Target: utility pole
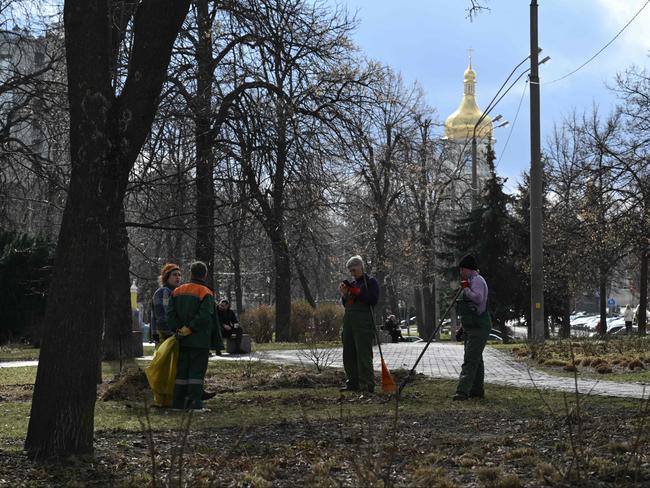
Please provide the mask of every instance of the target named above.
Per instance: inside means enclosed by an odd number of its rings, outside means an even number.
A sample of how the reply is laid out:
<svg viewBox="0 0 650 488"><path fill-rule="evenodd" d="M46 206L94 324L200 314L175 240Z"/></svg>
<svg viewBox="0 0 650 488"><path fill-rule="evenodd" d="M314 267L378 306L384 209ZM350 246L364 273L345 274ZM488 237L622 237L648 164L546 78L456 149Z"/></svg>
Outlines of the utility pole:
<svg viewBox="0 0 650 488"><path fill-rule="evenodd" d="M538 70L538 7L537 0L531 0L530 7L530 119L531 157L530 180L530 244L531 266L531 330L533 339L539 341L544 340L544 285L543 262L543 170L541 162L540 125L540 90Z"/></svg>

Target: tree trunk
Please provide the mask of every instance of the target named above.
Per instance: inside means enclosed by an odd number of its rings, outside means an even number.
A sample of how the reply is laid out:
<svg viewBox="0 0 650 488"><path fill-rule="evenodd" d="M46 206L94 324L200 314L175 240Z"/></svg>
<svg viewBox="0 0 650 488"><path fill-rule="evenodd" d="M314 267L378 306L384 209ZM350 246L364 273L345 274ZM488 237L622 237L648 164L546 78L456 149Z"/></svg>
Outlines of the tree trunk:
<svg viewBox="0 0 650 488"><path fill-rule="evenodd" d="M600 335L604 337L606 333L607 329L607 314L606 310L607 306L607 273L605 269L601 265L599 272L599 303L600 325Z"/></svg>
<svg viewBox="0 0 650 488"><path fill-rule="evenodd" d="M128 247L128 236L124 221L124 214L123 209L120 213L120 226L109 233L108 277L106 289L106 304L104 314L104 326L102 346L104 360L110 360L124 359L136 357L137 352L133 339L133 325L130 295L130 284Z"/></svg>
<svg viewBox="0 0 650 488"><path fill-rule="evenodd" d="M300 264L297 259L294 259L294 262L298 276L303 292L305 299L310 305L312 308L316 308L316 303L311 292L308 281L306 277Z"/></svg>
<svg viewBox="0 0 650 488"><path fill-rule="evenodd" d="M399 302L398 295L395 289L392 278L389 277L386 284L386 288L387 296L391 313L392 314L399 315Z"/></svg>
<svg viewBox="0 0 650 488"><path fill-rule="evenodd" d="M432 304L433 298L430 287L427 284L421 287L423 324L420 331L420 337L427 339L430 337L434 329L433 324L433 308Z"/></svg>
<svg viewBox="0 0 650 488"><path fill-rule="evenodd" d="M276 234L271 240L275 269L275 296L276 322L275 326L276 342L290 342L292 338L290 325L291 315L291 268L290 263L289 250L281 227L279 227L281 233Z"/></svg>
<svg viewBox="0 0 650 488"><path fill-rule="evenodd" d="M570 318L571 312L571 299L568 292L567 293L565 299L563 308L562 313L562 325L559 334L561 338L566 339L570 338L571 330Z"/></svg>
<svg viewBox="0 0 650 488"><path fill-rule="evenodd" d="M243 300L242 280L241 271L241 256L240 247L232 248L233 277L235 293L236 307L239 314L244 313Z"/></svg>
<svg viewBox="0 0 650 488"><path fill-rule="evenodd" d="M433 292L432 290L434 309L434 320L435 326L439 326L438 325L442 319L440 316L441 313L440 308L440 291L437 285L438 283L434 276L432 287L433 285ZM440 330L436 338L439 339L440 337Z"/></svg>
<svg viewBox="0 0 650 488"><path fill-rule="evenodd" d="M212 154L211 123L210 125L212 85L212 46L211 23L209 17L207 0L195 0L197 15L198 33L196 57L197 69L197 91L194 101L196 155L196 209L197 235L195 252L197 259L203 261L208 267L207 285L214 290L214 219L215 200L214 185L214 160Z"/></svg>
<svg viewBox="0 0 650 488"><path fill-rule="evenodd" d="M73 171L56 253L56 264L48 297L45 330L40 354L28 431L25 446L31 459L55 456L67 453L91 453L93 448L94 408L96 396L97 373L106 289L108 242L104 229L96 216L105 214L110 205L99 197L100 170Z"/></svg>
<svg viewBox="0 0 650 488"><path fill-rule="evenodd" d="M25 448L30 459L92 453L93 446L94 409L107 283L111 231L118 228L129 173L151 127L174 41L189 7L189 0L140 1L133 22L134 39L129 59L129 72L120 96L116 98L111 82L112 48L109 3L65 0L64 17L70 127L70 180L56 253L55 264L48 299L43 343L41 348Z"/></svg>
<svg viewBox="0 0 650 488"><path fill-rule="evenodd" d="M424 332L425 332L424 325L423 309L422 300L421 289L418 287L414 287L414 304L416 315L418 335L423 338L425 337Z"/></svg>
<svg viewBox="0 0 650 488"><path fill-rule="evenodd" d="M387 224L386 217L381 216L376 219L377 229L375 237L376 260L375 267L375 277L379 285L379 296L377 304L374 308L374 317L375 323L381 323L385 310L386 297L385 280L387 271L386 266L386 253L385 249L386 233Z"/></svg>
<svg viewBox="0 0 650 488"><path fill-rule="evenodd" d="M640 283L639 288L640 300L638 312L638 331L639 335L644 336L646 335L646 328L647 318L646 313L648 302L648 251L644 248L641 253L640 276Z"/></svg>

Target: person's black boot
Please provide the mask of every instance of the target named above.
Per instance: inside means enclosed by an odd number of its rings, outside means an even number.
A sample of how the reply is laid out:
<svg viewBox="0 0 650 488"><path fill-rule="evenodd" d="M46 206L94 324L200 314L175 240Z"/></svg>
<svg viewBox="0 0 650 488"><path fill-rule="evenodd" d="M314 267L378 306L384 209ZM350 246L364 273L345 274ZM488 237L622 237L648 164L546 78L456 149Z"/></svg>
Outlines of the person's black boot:
<svg viewBox="0 0 650 488"><path fill-rule="evenodd" d="M208 400L216 396L217 393L215 392L210 392L203 390L202 395L202 400Z"/></svg>
<svg viewBox="0 0 650 488"><path fill-rule="evenodd" d="M468 400L468 395L464 393L460 392L458 392L453 396L453 400L456 401L464 401Z"/></svg>
<svg viewBox="0 0 650 488"><path fill-rule="evenodd" d="M484 392L473 393L473 392L469 394L469 398L482 399L486 398Z"/></svg>

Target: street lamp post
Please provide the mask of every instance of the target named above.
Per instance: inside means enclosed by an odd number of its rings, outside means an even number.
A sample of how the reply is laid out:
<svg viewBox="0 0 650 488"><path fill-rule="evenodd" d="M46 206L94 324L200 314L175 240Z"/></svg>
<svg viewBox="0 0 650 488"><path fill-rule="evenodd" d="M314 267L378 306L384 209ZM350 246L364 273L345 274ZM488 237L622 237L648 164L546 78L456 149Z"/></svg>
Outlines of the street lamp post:
<svg viewBox="0 0 650 488"><path fill-rule="evenodd" d="M530 186L530 244L531 266L531 329L533 340L544 340L544 284L543 261L543 169L541 163L540 121L540 93L538 69L538 35L537 0L531 0L530 7L530 125L531 151Z"/></svg>
<svg viewBox="0 0 650 488"><path fill-rule="evenodd" d="M473 195L472 208L476 206L478 199L478 183L477 166L478 164L477 159L477 143L476 132L478 127L483 120L487 112L484 113L474 127L472 138L472 150L471 154L472 158L472 191ZM509 121L504 121L492 128L494 129L501 128L509 125ZM502 115L498 114L493 120L493 123L502 119Z"/></svg>
<svg viewBox="0 0 650 488"><path fill-rule="evenodd" d="M475 208L478 200L478 186L477 163L477 148L476 133L478 128L488 115L495 107L498 103L512 88L517 82L528 70L528 69L521 73L519 75L502 94L501 93L518 68L528 60L530 56L528 56L515 66L502 84L497 92L491 100L479 119L475 124L473 128L471 143L472 147L472 208ZM501 116L499 114L493 121L500 120ZM551 59L548 57L541 62L543 63Z"/></svg>

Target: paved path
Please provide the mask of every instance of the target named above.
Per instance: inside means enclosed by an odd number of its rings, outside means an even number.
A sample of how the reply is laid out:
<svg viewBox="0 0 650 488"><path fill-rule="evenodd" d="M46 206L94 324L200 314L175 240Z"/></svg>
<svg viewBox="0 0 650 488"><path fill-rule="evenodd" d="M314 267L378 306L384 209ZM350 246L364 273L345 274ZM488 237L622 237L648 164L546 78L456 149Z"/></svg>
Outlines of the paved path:
<svg viewBox="0 0 650 488"><path fill-rule="evenodd" d="M484 351L485 373L485 381L489 383L530 388L536 386L541 389L550 389L560 391L575 392L574 378L550 375L535 369L528 369L526 365L513 359L510 355L489 347ZM436 378L453 379L458 378L463 358L463 348L461 344L451 343L432 343L418 366L417 372ZM607 396L641 398L646 397L650 394L650 384L646 387L642 384L578 379L578 388L581 393ZM424 343L400 343L398 344L384 344L382 347L387 365L392 370L403 368L410 369L424 347ZM279 363L312 364L304 352L296 350L266 351L255 353L249 356L215 356L210 359L214 361L251 359ZM329 365L335 367L342 367L342 348L328 349L331 354ZM13 367L36 366L38 361L0 362L0 368ZM380 370L380 361L378 352L375 347L375 369Z"/></svg>
<svg viewBox="0 0 650 488"><path fill-rule="evenodd" d="M530 388L536 386L541 389L575 392L574 378L550 375L535 369L529 369L524 363L516 361L508 354L489 347L484 351L485 381L489 383ZM458 378L463 360L463 344L447 343L431 343L416 371L435 378L454 379ZM650 384L645 388L643 384L593 380L578 378L578 386L580 393L620 397L647 398L650 393ZM387 366L392 370L402 368L410 370L424 347L424 343L400 343L398 344L383 344L382 348ZM309 361L298 351L267 351L255 354L259 359L275 362L303 363L309 365ZM333 349L331 366L342 367L342 349ZM381 368L378 351L376 347L374 366L377 371Z"/></svg>

